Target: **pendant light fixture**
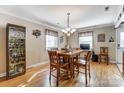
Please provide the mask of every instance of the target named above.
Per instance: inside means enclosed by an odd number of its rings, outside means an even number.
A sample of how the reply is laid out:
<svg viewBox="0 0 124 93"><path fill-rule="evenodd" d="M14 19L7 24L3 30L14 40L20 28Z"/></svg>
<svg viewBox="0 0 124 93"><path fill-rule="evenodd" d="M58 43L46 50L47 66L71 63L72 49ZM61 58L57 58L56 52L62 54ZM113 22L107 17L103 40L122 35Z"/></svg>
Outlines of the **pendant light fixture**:
<svg viewBox="0 0 124 93"><path fill-rule="evenodd" d="M67 28L62 30L62 32L68 36L68 37L76 31L76 29L70 27L69 23L69 19L70 13L67 13Z"/></svg>

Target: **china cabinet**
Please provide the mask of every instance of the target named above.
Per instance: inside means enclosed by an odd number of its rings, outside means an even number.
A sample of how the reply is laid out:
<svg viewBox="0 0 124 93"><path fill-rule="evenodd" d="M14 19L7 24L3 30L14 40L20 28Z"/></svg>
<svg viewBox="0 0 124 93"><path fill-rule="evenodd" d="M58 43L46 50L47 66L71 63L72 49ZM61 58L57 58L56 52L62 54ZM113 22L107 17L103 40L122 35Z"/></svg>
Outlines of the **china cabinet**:
<svg viewBox="0 0 124 93"><path fill-rule="evenodd" d="M25 47L25 42L26 30L25 32L26 28L25 27L12 24L7 24L6 31L6 73L7 79L8 79L24 74L26 71L26 57L25 50L26 52Z"/></svg>

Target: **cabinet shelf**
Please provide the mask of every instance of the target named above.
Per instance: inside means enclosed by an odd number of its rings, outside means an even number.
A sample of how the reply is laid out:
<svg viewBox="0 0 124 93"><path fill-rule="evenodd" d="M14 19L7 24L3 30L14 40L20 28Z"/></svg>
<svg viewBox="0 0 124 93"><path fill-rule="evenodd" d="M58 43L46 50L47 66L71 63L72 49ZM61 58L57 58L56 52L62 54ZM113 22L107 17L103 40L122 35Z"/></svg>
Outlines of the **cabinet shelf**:
<svg viewBox="0 0 124 93"><path fill-rule="evenodd" d="M25 64L25 62L19 62L17 63L12 63L10 64L17 65Z"/></svg>

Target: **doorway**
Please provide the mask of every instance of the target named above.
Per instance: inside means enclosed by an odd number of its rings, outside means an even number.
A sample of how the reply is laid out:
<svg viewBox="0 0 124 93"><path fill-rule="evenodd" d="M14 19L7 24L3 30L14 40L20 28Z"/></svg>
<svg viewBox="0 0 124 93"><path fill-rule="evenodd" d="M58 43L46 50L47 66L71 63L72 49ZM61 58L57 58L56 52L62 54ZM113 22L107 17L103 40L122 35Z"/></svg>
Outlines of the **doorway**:
<svg viewBox="0 0 124 93"><path fill-rule="evenodd" d="M120 71L123 72L122 68L123 69L122 65L123 67L123 57L122 59L124 48L124 24L122 25L116 30L117 32L117 59L116 57L117 61L117 65Z"/></svg>

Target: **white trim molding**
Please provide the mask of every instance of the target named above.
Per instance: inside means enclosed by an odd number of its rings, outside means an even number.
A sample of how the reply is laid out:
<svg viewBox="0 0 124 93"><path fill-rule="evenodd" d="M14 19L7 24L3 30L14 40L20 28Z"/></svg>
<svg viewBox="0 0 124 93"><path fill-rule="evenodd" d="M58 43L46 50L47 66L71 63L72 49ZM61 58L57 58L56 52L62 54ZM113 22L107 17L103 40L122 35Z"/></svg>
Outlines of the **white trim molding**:
<svg viewBox="0 0 124 93"><path fill-rule="evenodd" d="M0 77L2 77L6 76L6 75L5 71L4 73L0 73Z"/></svg>
<svg viewBox="0 0 124 93"><path fill-rule="evenodd" d="M39 62L39 63L27 66L26 69L33 67L35 67L46 64L47 63L49 63L49 61L45 61L43 62Z"/></svg>

